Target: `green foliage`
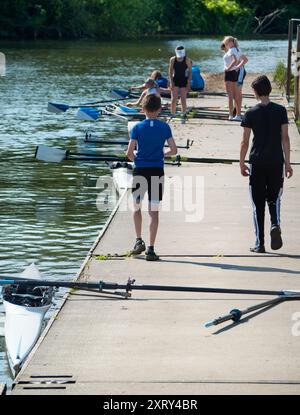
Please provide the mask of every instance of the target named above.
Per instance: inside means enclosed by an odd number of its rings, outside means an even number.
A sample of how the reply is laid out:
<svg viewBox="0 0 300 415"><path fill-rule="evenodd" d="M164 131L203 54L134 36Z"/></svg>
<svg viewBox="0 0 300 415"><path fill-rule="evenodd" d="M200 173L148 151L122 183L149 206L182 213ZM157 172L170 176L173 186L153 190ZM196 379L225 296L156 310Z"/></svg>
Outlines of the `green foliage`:
<svg viewBox="0 0 300 415"><path fill-rule="evenodd" d="M40 37L49 38L100 38L111 39L136 38L161 34L246 34L251 33L257 24L255 17L262 17L278 8L281 9L285 6L285 12L277 18L269 25L267 30L272 33L286 33L288 18L300 16L300 5L299 0L290 0L282 3L282 0L259 0L254 2L249 0L0 0L0 38L36 38Z"/></svg>
<svg viewBox="0 0 300 415"><path fill-rule="evenodd" d="M281 90L285 90L286 86L287 78L287 67L286 67L284 62L280 61L276 66L273 77L273 79L276 84ZM291 74L290 93L293 94L294 92L294 76L295 75Z"/></svg>

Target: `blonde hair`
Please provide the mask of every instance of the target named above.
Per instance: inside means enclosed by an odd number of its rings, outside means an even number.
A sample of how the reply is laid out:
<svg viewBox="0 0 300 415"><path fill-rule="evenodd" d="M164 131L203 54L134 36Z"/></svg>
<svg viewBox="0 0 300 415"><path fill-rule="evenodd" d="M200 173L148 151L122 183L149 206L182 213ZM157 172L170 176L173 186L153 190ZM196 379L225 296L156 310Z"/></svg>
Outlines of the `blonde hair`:
<svg viewBox="0 0 300 415"><path fill-rule="evenodd" d="M224 44L229 43L227 42L231 42L233 43L235 48L239 51L239 46L238 39L232 36L226 36L226 38L225 36L221 45Z"/></svg>
<svg viewBox="0 0 300 415"><path fill-rule="evenodd" d="M151 78L155 80L157 80L157 79L162 77L162 75L160 71L156 70L154 70L151 75Z"/></svg>

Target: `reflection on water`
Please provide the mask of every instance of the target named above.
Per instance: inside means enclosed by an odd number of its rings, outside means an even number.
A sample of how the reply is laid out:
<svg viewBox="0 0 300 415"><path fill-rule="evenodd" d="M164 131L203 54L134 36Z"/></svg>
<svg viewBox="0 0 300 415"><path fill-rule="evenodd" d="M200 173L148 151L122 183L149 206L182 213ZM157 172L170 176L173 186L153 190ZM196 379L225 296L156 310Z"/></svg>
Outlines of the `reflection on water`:
<svg viewBox="0 0 300 415"><path fill-rule="evenodd" d="M7 64L6 77L0 77L0 269L1 275L12 275L21 271L32 261L36 262L44 276L48 278L73 278L96 236L108 217L109 211L99 212L96 207L96 200L100 189L93 188L99 176L111 174L106 165L89 162L70 162L59 164L48 164L35 161L33 155L37 144L44 144L56 147L65 147L74 151L86 148L84 141L84 131L88 128L93 128L101 139L124 139L127 135L127 124L118 119L103 119L95 124L76 121L72 109L63 115L47 114L47 101L53 101L71 104L106 99L110 88L138 84L155 69L159 69L166 75L169 59L178 43L184 43L194 63L200 66L203 72L222 71L222 55L219 49L220 39L175 39L160 41L115 43L70 42L0 43L0 50L6 54ZM249 55L248 71L272 71L278 60L285 58L286 40L243 40L241 44L243 51ZM8 380L8 370L4 350L4 339L0 336L0 380ZM105 146L107 152L117 148ZM89 144L89 148L96 148L96 144Z"/></svg>

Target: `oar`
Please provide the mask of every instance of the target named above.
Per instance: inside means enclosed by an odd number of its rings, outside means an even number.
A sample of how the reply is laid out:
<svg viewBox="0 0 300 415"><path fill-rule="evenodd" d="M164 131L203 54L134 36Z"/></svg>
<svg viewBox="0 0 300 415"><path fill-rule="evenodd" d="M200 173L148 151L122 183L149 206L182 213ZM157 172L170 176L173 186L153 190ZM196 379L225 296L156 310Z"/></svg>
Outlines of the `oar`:
<svg viewBox="0 0 300 415"><path fill-rule="evenodd" d="M141 120L145 119L145 114L139 110L134 108L129 108L124 106L120 107L107 107L104 109L98 109L94 108L82 107L77 111L76 117L78 120L85 121L96 121L100 119L101 115L105 115L117 117L128 122L128 118ZM170 115L170 113L162 111L159 117L165 117Z"/></svg>
<svg viewBox="0 0 300 415"><path fill-rule="evenodd" d="M106 155L102 154L98 154L94 152L84 152L74 153L67 150L54 148L43 145L36 146L35 158L41 161L50 162L61 162L65 160L90 161L130 161L125 155L121 154L112 154ZM197 158L187 157L178 155L171 157L165 157L166 161L172 162L176 165L180 165L181 162L200 163L219 163L229 164L239 162L239 159L211 158ZM293 164L300 164L300 163L290 163Z"/></svg>
<svg viewBox="0 0 300 415"><path fill-rule="evenodd" d="M35 153L35 158L41 161L50 162L61 162L65 160L72 160L95 161L130 161L126 156L121 154L113 155L101 155L90 152L86 152L74 153L67 150L53 148L43 145L39 145L41 146L37 146ZM232 159L202 158L194 158L186 157L178 155L173 157L166 157L166 160L177 164L178 166L182 162L209 163L229 163L238 162L239 160Z"/></svg>
<svg viewBox="0 0 300 415"><path fill-rule="evenodd" d="M175 156L170 158L170 159L175 162L180 164L181 162L200 163L223 163L228 164L235 163L239 163L240 161L239 159L235 159L217 158L197 158L187 157L179 155ZM293 165L300 165L300 163L299 162L295 162L289 164ZM245 160L245 163L249 163L249 160Z"/></svg>
<svg viewBox="0 0 300 415"><path fill-rule="evenodd" d="M114 89L110 91L110 95L114 98L118 99L116 100L121 100L133 98L138 98L139 96L139 94L132 93L130 90L118 89Z"/></svg>
<svg viewBox="0 0 300 415"><path fill-rule="evenodd" d="M208 112L201 111L193 112L193 111L187 114L187 116L188 119L209 119L224 120L228 120L229 114L227 113Z"/></svg>
<svg viewBox="0 0 300 415"><path fill-rule="evenodd" d="M153 285L137 285L134 280L129 279L127 284L122 284L102 281L91 282L87 282L43 280L29 280L17 278L3 277L0 280L0 285L15 284L19 284L21 283L28 286L46 286L70 288L99 289L100 291L103 289L113 290L120 289L131 290L154 291L190 292L209 293L231 294L246 295L280 296L292 298L300 297L300 291L283 290L279 291L271 290L243 289L221 288L200 287L184 286Z"/></svg>
<svg viewBox="0 0 300 415"><path fill-rule="evenodd" d="M114 99L104 100L92 102L84 103L76 105L71 105L60 103L48 102L47 111L53 113L61 113L65 112L70 109L75 109L85 107L90 108L95 107L99 107L100 105L112 103L127 100L129 100L136 97L129 94L128 96L123 97L119 96Z"/></svg>
<svg viewBox="0 0 300 415"><path fill-rule="evenodd" d="M178 155L170 158L171 160L179 165L183 162L194 163L215 163L228 164L237 163L240 161L237 159L215 158L205 158L189 157Z"/></svg>
<svg viewBox="0 0 300 415"><path fill-rule="evenodd" d="M106 140L101 140L93 139L91 135L91 134L86 133L85 140L86 143L91 143L105 145L118 145L127 146L129 142L130 141ZM184 146L177 145L177 148L180 149L188 149L193 145L194 141L192 140L187 139L186 145ZM165 147L170 147L166 145Z"/></svg>
<svg viewBox="0 0 300 415"><path fill-rule="evenodd" d="M204 328L208 328L212 326L218 325L227 321L231 320L236 323L240 321L241 317L245 315L255 311L273 306L285 301L290 300L300 300L300 296L294 295L296 296L286 295L282 295L269 301L265 301L256 305L247 308L243 310L237 309L233 309L227 314L223 316L217 318L204 324Z"/></svg>
<svg viewBox="0 0 300 415"><path fill-rule="evenodd" d="M83 121L97 121L103 114L117 117L127 121L127 117L115 113L107 110L105 109L101 109L101 110L94 108L89 108L81 107L78 111L76 115L76 119Z"/></svg>
<svg viewBox="0 0 300 415"><path fill-rule="evenodd" d="M53 148L44 145L36 146L35 158L41 161L50 162L61 162L65 160L90 161L129 161L126 156L122 154L104 155L99 155L94 152L76 153L71 152L68 150Z"/></svg>
<svg viewBox="0 0 300 415"><path fill-rule="evenodd" d="M198 95L200 96L204 95L209 96L217 96L226 97L227 95L227 93L225 92L211 92L199 91ZM241 95L245 98L255 98L254 94L249 94L245 93Z"/></svg>

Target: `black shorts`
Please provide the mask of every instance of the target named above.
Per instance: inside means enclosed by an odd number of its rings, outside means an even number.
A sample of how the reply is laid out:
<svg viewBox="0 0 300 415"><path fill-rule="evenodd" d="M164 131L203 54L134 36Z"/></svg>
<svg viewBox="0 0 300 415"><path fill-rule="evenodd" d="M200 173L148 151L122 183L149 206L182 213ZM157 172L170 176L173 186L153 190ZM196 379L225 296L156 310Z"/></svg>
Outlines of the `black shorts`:
<svg viewBox="0 0 300 415"><path fill-rule="evenodd" d="M232 82L237 82L238 80L239 75L239 71L233 70L231 71L225 71L225 82L229 81Z"/></svg>
<svg viewBox="0 0 300 415"><path fill-rule="evenodd" d="M139 203L143 198L146 192L148 192L148 198L150 202L158 202L162 201L163 196L164 184L164 169L159 167L136 167L133 171L133 175L132 192L134 199Z"/></svg>
<svg viewBox="0 0 300 415"><path fill-rule="evenodd" d="M188 83L188 78L179 79L175 78L173 78L173 82L175 86L175 87L182 88L186 88Z"/></svg>

